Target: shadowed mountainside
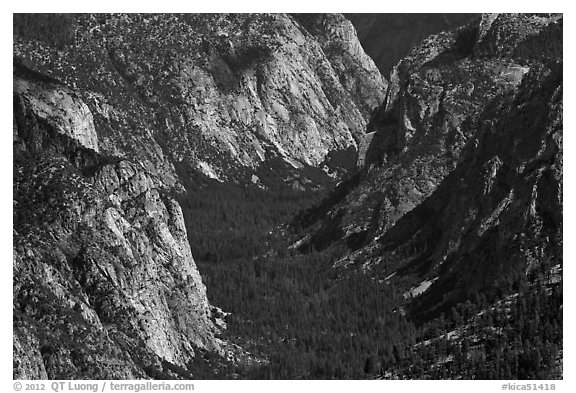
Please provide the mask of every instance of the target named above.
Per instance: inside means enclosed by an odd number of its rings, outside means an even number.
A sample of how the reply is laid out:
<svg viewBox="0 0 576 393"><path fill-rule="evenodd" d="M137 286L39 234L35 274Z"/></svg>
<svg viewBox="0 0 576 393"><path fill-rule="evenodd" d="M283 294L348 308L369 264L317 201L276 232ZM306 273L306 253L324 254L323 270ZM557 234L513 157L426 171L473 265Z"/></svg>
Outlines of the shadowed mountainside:
<svg viewBox="0 0 576 393"><path fill-rule="evenodd" d="M355 27L360 41L367 54L372 57L383 75L388 76L394 66L425 38L433 34L458 28L468 23L480 14L458 14L454 13L430 14L403 14L345 14Z"/></svg>

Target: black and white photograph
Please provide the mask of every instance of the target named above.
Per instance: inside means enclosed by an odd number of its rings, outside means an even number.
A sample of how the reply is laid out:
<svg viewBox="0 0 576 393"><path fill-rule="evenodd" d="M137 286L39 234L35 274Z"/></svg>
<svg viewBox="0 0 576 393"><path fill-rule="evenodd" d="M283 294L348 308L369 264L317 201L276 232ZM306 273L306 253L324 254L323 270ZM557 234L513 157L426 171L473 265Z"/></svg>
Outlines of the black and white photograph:
<svg viewBox="0 0 576 393"><path fill-rule="evenodd" d="M12 154L12 216L12 251L12 375L15 390L31 390L27 380L49 381L43 390L56 391L50 381L200 381L181 390L200 391L201 380L380 380L382 393L388 380L503 380L491 390L521 390L519 383L539 380L529 390L557 390L563 379L563 13L420 13L386 13L385 4L372 13L148 12L100 13L12 12L13 137ZM67 384L62 393L92 386Z"/></svg>

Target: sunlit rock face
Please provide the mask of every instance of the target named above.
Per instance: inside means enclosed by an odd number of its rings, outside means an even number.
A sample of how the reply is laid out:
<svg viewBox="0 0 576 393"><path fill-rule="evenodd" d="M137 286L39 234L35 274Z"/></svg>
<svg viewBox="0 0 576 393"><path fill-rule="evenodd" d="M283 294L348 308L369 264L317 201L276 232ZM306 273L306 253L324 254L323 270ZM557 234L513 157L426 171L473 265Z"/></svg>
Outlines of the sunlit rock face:
<svg viewBox="0 0 576 393"><path fill-rule="evenodd" d="M313 25L304 24L290 16L281 14L155 15L82 15L75 21L75 46L57 50L37 41L16 39L14 47L16 56L24 59L29 66L78 88L101 128L100 147L105 153L151 155L151 161L159 161L158 146L170 161L198 170L214 179L249 180L257 167L267 164L268 159L277 157L293 168L321 166L329 152L356 148L363 135L371 114L384 98L387 85L371 58L364 53L351 23L340 15L318 15ZM137 142L141 135L154 139L143 147ZM108 128L123 129L122 133L107 132Z"/></svg>
<svg viewBox="0 0 576 393"><path fill-rule="evenodd" d="M18 76L15 89L14 258L15 375L19 378L139 378L149 374L152 368L162 369L161 360L184 367L193 357L197 348L221 353L220 342L214 335L217 330L210 319L210 308L205 289L192 257L180 206L170 195L165 182L140 163L101 155L97 151L98 142L90 112L80 98L74 96L64 87L54 82L22 79Z"/></svg>
<svg viewBox="0 0 576 393"><path fill-rule="evenodd" d="M37 83L33 83L25 79L15 78L13 86L14 93L17 93L19 97L27 102L29 108L39 120L50 124L56 132L67 136L77 141L83 146L98 152L98 142L93 120L92 114L85 103L80 99L70 90L62 86L58 88L48 89L43 88Z"/></svg>

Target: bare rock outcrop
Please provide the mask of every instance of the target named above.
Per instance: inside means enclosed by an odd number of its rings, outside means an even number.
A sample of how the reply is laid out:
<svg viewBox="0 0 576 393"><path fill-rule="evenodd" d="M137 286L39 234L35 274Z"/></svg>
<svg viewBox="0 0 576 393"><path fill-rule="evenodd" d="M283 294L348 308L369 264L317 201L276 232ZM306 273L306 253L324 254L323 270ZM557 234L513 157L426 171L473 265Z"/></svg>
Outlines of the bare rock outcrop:
<svg viewBox="0 0 576 393"><path fill-rule="evenodd" d="M13 85L13 91L22 99L26 100L30 109L39 120L49 123L57 132L77 141L83 146L98 152L98 142L93 120L92 114L85 103L77 97L75 97L73 92L63 86L51 90L45 89L39 89L37 84L32 83L24 79L16 78Z"/></svg>
<svg viewBox="0 0 576 393"><path fill-rule="evenodd" d="M217 329L212 321L205 287L192 257L180 206L171 196L165 181L146 169L145 164L115 157L104 156L95 151L98 141L93 127L84 128L85 122L75 121L75 108L87 109L83 101L63 86L51 81L27 80L19 74L15 90L14 229L14 378L38 379L101 378L127 379L173 375L175 365L184 370L198 349L222 353L221 341L215 337ZM91 120L91 113L85 110L83 117ZM62 124L69 126L64 133Z"/></svg>
<svg viewBox="0 0 576 393"><path fill-rule="evenodd" d="M502 98L499 104L485 111L478 123L478 130L474 138L464 151L456 169L449 174L430 197L400 219L393 228L383 234L365 255L382 275L398 272L404 275L435 280L429 289L415 301L411 308L420 317L435 316L450 306L481 293L489 297L506 290L527 277L549 277L552 271L562 266L563 190L562 182L563 166L563 131L562 66L558 64L550 69L534 67L524 78L516 93Z"/></svg>
<svg viewBox="0 0 576 393"><path fill-rule="evenodd" d="M458 165L466 148L474 143L476 135L485 123L494 122L498 115L492 109L507 100L508 95L519 94L527 75L540 69L555 69L561 57L561 40L562 19L555 15L511 15L505 14L481 19L454 32L443 33L427 38L394 68L387 96L379 110L369 124L365 141L360 143L360 151L365 154L358 161L363 167L357 175L337 190L341 195L330 197L319 210L329 212L323 222L315 224L316 235L310 236L301 249L312 247L321 248L342 240L353 250L341 260L341 264L360 264L367 266L376 258L368 257L370 245L393 228L397 222L433 195L439 186ZM493 47L495 51L483 52L484 47ZM331 233L331 239L327 239L322 233ZM544 41L550 49L543 52ZM499 160L491 164L495 168L499 166ZM497 31L515 32L502 34ZM308 218L308 224L315 221Z"/></svg>
<svg viewBox="0 0 576 393"><path fill-rule="evenodd" d="M157 15L80 15L76 21L73 47L55 48L37 41L17 37L14 47L15 55L23 59L28 66L78 88L100 127L100 150L116 155L135 154L146 157L158 167L161 153L174 164L200 171L211 178L249 181L259 167L268 165L269 159L277 157L294 170L308 166L321 167L330 152L356 148L372 112L383 99L387 85L371 59L363 52L350 22L339 15L324 16L323 30L310 32L290 16L281 14ZM118 128L124 129L122 133L107 132ZM146 144L138 143L142 136L148 140Z"/></svg>

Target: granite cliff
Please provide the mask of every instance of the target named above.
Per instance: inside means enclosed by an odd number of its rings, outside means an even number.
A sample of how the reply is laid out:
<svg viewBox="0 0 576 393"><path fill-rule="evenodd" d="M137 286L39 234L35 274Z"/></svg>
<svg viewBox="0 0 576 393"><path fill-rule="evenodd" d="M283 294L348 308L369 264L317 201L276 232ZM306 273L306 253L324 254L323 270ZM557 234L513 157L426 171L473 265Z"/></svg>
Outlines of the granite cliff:
<svg viewBox="0 0 576 393"><path fill-rule="evenodd" d="M172 197L166 181L143 163L100 154L98 150L98 137L90 111L76 93L65 85L16 65L14 80L14 376L19 379L120 378L136 378L173 374L166 364L184 367L193 358L196 348L222 353L204 287L190 251L180 206Z"/></svg>
<svg viewBox="0 0 576 393"><path fill-rule="evenodd" d="M329 152L347 150L353 155L371 113L383 99L387 85L372 61L361 49L351 24L345 18L329 15L319 16L311 32L288 15L233 14L229 15L132 15L80 15L70 23L71 32L63 49L27 38L26 33L15 38L14 55L30 67L54 77L78 89L101 129L100 145L103 150L119 156L135 154L149 158L157 167L168 161L220 180L251 181L260 166L280 165L289 167L296 173L304 167L323 167ZM122 129L121 133L110 131Z"/></svg>
<svg viewBox="0 0 576 393"><path fill-rule="evenodd" d="M514 205L533 206L533 213L527 213L526 220L540 222L551 214L538 212L536 199L554 200L552 211L561 211L561 138L562 110L561 97L562 41L562 18L554 15L505 15L486 15L458 30L429 37L394 67L386 99L369 124L367 137L360 145L359 165L363 168L354 176L341 184L324 203L301 217L301 224L315 229L297 244L301 250L322 249L334 244L345 244L349 250L337 264L377 270L386 277L397 272L428 274L449 259L454 252L462 252L476 242L460 240L454 231L467 232L473 219L487 227L478 232L481 238L491 225L503 231L498 218L503 211ZM552 246L544 253L558 264L562 257L555 250L562 243L556 232L561 230L561 215L549 222L551 235L544 235L531 224L509 230L512 235L524 232L529 239L549 239ZM533 162L538 162L538 174L546 173L546 190L538 191L541 175L533 177L522 171ZM495 284L491 279L479 280L468 288L473 292ZM502 254L491 256L490 260L510 260L512 250L500 250ZM466 213L473 204L470 200L460 203L461 198L475 198L483 208L472 209L475 213ZM445 244L436 237L453 226L459 227L446 235ZM492 195L499 186L507 190L496 198ZM514 167L519 178L502 173ZM526 266L527 257L510 269ZM441 200L443 209L429 208ZM486 183L482 190L477 189L477 181ZM526 136L528 127L538 134ZM401 260L406 265L400 270L396 262ZM522 153L516 151L521 144L526 146ZM439 292L446 289L438 279ZM464 271L472 265L462 262ZM540 158L542 154L548 155L549 159ZM519 245L515 252L526 248Z"/></svg>

